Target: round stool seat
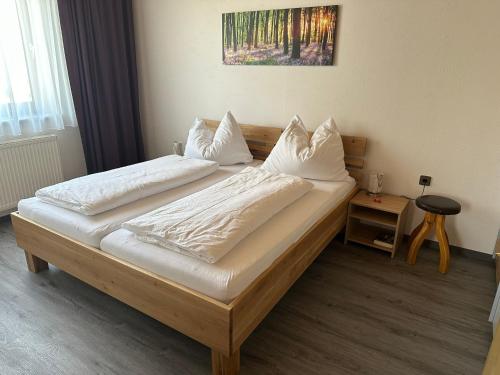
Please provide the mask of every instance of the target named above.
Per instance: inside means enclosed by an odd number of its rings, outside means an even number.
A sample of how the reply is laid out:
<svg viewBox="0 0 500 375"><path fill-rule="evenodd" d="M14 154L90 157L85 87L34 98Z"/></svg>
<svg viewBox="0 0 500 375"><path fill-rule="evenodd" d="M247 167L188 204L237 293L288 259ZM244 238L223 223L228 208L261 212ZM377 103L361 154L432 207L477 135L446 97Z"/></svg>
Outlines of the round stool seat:
<svg viewBox="0 0 500 375"><path fill-rule="evenodd" d="M452 199L441 196L433 195L424 195L416 198L416 205L423 210L436 214L441 215L455 215L461 212L461 206L459 203Z"/></svg>

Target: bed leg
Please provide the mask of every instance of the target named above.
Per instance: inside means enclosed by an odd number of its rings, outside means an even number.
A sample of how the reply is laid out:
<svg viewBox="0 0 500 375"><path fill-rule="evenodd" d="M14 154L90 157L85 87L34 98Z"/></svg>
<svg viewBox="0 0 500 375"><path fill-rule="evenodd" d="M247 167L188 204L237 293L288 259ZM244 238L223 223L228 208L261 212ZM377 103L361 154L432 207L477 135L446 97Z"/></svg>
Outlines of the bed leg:
<svg viewBox="0 0 500 375"><path fill-rule="evenodd" d="M240 371L240 351L239 349L230 355L229 357L213 349L211 353L212 363L212 375L238 375Z"/></svg>
<svg viewBox="0 0 500 375"><path fill-rule="evenodd" d="M48 263L40 258L37 257L27 251L25 251L26 260L29 271L35 273L48 269Z"/></svg>

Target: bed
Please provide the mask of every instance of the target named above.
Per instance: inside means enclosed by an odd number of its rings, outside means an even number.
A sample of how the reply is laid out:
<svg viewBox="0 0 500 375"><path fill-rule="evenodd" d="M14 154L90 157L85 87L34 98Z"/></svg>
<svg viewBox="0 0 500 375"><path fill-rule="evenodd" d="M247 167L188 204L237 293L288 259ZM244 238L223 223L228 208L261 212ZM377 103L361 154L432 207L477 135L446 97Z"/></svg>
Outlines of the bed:
<svg viewBox="0 0 500 375"><path fill-rule="evenodd" d="M48 268L48 262L85 282L211 348L212 352L212 374L239 374L240 346L293 284L335 236L345 227L348 202L358 191L357 185L346 192L339 202L312 219L304 232L296 234L280 253L260 270L258 275L244 286L242 290L237 290L235 299L231 294L218 296L221 300L184 285L177 281L133 264L105 244L111 239L124 235L121 230L112 233L103 239L101 246L105 247L106 251L90 246L24 217L17 213L11 214L18 245L24 249L29 270L36 273ZM243 134L254 157L261 160L265 159L278 139L282 130L278 128L249 125L242 125ZM343 136L346 164L352 176L359 179L366 147L366 139L362 137ZM207 120L207 124L215 129L219 122Z"/></svg>
<svg viewBox="0 0 500 375"><path fill-rule="evenodd" d="M254 279L268 268L272 263L277 258L319 219L339 204L351 191L355 185L355 181L341 182L313 181L313 188L300 199L285 208L248 236L220 260L213 264L172 251L168 251L156 245L145 243L137 239L132 232L125 229L118 230L104 237L100 245L101 250L142 268L146 269L222 302L229 303L240 294Z"/></svg>

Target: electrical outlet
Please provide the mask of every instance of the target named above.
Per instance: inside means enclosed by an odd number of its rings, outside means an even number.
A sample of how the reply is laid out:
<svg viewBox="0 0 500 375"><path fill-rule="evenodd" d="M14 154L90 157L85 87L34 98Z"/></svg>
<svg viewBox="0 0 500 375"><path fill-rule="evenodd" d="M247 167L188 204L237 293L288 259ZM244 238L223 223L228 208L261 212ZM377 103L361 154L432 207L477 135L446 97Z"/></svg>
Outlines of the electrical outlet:
<svg viewBox="0 0 500 375"><path fill-rule="evenodd" d="M419 181L419 185L426 186L430 186L432 177L431 176L421 175Z"/></svg>

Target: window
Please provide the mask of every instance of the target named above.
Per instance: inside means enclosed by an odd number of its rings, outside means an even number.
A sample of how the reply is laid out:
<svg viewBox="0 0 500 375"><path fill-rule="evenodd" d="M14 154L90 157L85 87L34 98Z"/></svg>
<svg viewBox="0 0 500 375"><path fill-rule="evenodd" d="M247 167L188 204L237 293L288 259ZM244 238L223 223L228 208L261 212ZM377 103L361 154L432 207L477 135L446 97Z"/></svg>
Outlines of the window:
<svg viewBox="0 0 500 375"><path fill-rule="evenodd" d="M76 126L76 120L65 60L57 6L57 0L0 0L0 140L15 137L33 135L39 133L61 129L65 126Z"/></svg>

